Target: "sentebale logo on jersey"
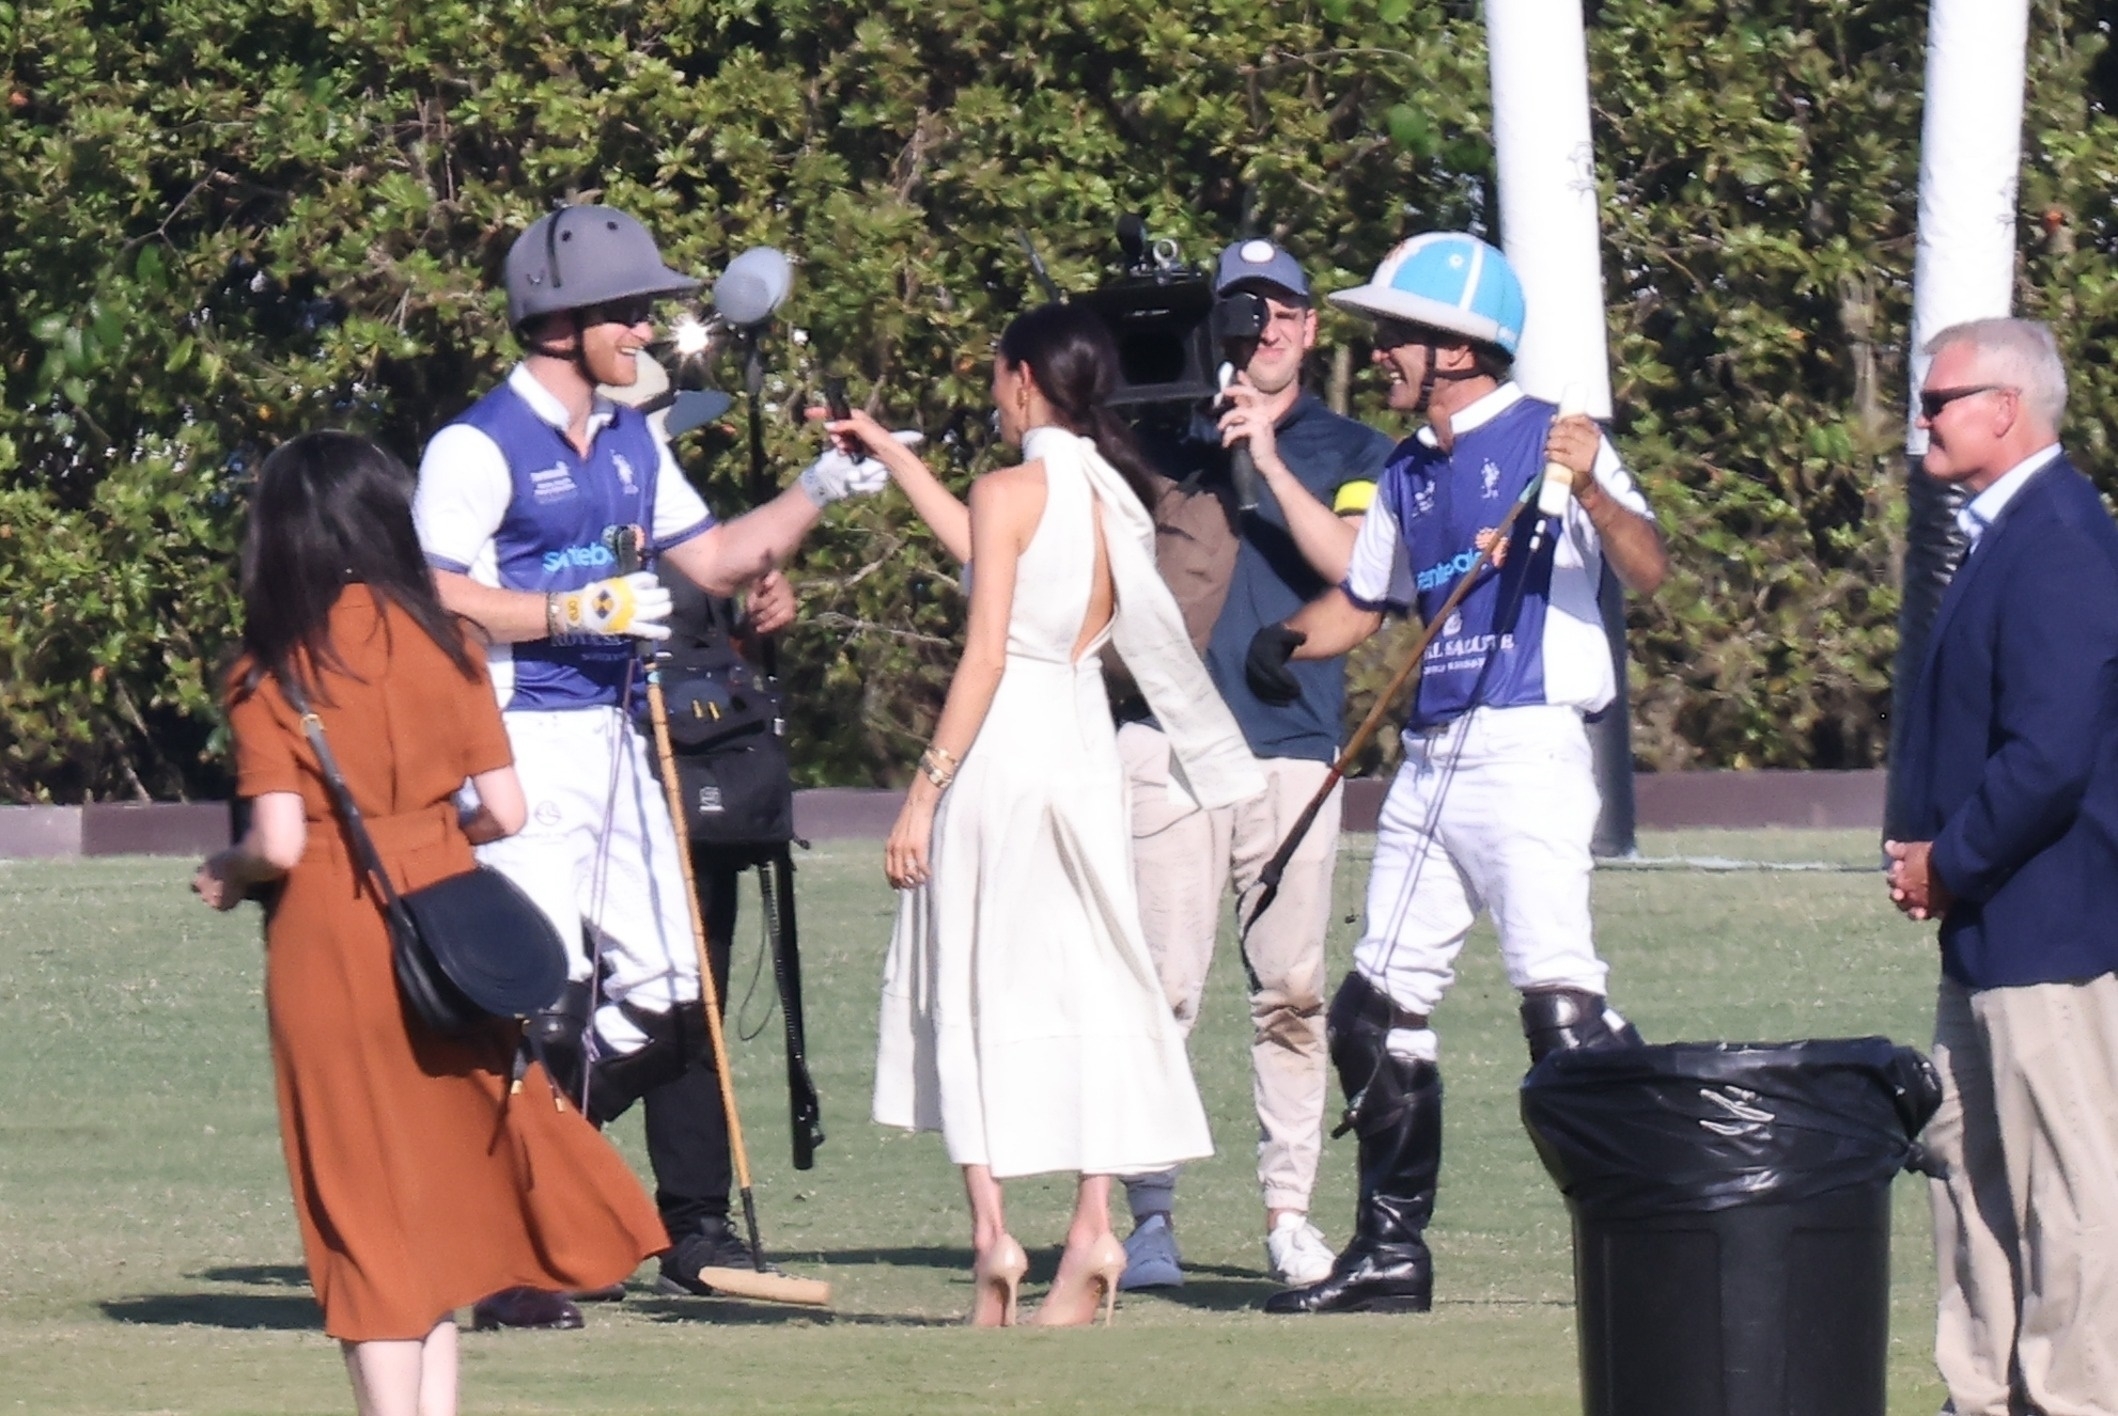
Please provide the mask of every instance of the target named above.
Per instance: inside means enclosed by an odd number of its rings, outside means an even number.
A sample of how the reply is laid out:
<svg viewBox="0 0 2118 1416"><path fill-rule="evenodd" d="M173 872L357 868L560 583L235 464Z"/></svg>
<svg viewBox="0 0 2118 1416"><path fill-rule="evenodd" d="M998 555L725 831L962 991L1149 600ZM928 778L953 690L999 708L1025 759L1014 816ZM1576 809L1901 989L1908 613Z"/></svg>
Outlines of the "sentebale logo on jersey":
<svg viewBox="0 0 2118 1416"><path fill-rule="evenodd" d="M608 546L598 542L564 548L545 553L542 569L548 574L554 574L571 567L598 569L615 565L615 556Z"/></svg>
<svg viewBox="0 0 2118 1416"><path fill-rule="evenodd" d="M1417 588L1422 593L1443 587L1471 570L1478 563L1479 557L1477 551L1467 548L1456 555L1419 572L1416 578Z"/></svg>

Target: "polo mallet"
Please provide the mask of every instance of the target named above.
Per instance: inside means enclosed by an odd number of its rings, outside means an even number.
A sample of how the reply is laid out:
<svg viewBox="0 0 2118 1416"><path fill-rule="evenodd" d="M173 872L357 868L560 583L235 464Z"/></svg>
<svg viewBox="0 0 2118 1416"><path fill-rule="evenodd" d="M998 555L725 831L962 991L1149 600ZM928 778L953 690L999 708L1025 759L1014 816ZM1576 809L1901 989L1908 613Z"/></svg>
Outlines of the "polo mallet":
<svg viewBox="0 0 2118 1416"><path fill-rule="evenodd" d="M714 1059L752 1263L751 1270L716 1266L701 1267L696 1279L727 1296L808 1306L829 1306L831 1293L828 1282L768 1272L762 1248L746 1148L740 1122L727 1045L690 850L686 814L671 741L659 663L649 642L642 640L647 696L659 767L678 849L677 853L700 976L701 999ZM621 528L621 539L631 540L631 554L619 556L622 571L626 560L639 564L640 528Z"/></svg>
<svg viewBox="0 0 2118 1416"><path fill-rule="evenodd" d="M1381 725L1402 690L1419 668L1428 649L1459 604L1491 565L1525 510L1536 504L1542 483L1532 478L1486 546L1435 613L1429 617L1416 644L1382 690L1318 788L1259 875L1259 901L1242 927L1238 938L1244 938L1275 899L1284 871L1329 797Z"/></svg>

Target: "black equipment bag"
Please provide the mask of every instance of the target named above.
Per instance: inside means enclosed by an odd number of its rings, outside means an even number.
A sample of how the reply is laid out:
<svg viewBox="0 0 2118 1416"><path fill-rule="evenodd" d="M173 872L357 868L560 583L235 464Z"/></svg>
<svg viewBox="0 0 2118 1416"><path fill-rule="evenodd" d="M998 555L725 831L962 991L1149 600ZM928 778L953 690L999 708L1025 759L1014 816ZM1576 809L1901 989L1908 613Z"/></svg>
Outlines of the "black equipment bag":
<svg viewBox="0 0 2118 1416"><path fill-rule="evenodd" d="M757 866L773 966L784 1021L794 1167L812 1169L816 1149L824 1140L818 1096L807 1066L791 845L794 840L791 773L784 729L783 701L769 670L752 664L734 645L735 611L731 601L708 596L680 577L670 582L673 633L660 674L689 842ZM769 667L772 647L767 641L761 654Z"/></svg>
<svg viewBox="0 0 2118 1416"><path fill-rule="evenodd" d="M568 976L563 942L546 917L520 888L501 873L482 866L401 895L391 882L316 715L297 686L284 681L281 688L301 719L338 813L379 902L391 935L393 968L405 1008L436 1033L460 1036L492 1018L521 1018L548 1006L559 996Z"/></svg>
<svg viewBox="0 0 2118 1416"><path fill-rule="evenodd" d="M769 677L743 657L732 639L733 608L680 580L670 586L675 606L667 659L660 671L689 840L702 845L770 845L793 840L791 775L781 695Z"/></svg>

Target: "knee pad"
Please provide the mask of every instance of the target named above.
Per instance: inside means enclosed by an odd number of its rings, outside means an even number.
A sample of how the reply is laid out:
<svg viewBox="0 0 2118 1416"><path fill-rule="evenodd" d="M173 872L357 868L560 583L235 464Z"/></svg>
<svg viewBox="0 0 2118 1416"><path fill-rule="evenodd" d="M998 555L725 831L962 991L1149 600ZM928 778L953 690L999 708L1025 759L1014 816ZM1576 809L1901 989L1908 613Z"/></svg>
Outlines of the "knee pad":
<svg viewBox="0 0 2118 1416"><path fill-rule="evenodd" d="M1604 995L1572 988L1543 988L1524 991L1519 1011L1532 1065L1554 1052L1577 1049L1646 1045L1639 1032L1610 1005Z"/></svg>
<svg viewBox="0 0 2118 1416"><path fill-rule="evenodd" d="M1365 1134L1392 1124L1411 1101L1412 1094L1438 1082L1438 1070L1432 1061L1391 1054L1387 1045L1393 1030L1425 1030L1427 1018L1398 1008L1373 983L1357 972L1348 974L1332 1001L1326 1020L1330 1051L1347 1103L1343 1119L1332 1135L1342 1135L1349 1129Z"/></svg>
<svg viewBox="0 0 2118 1416"><path fill-rule="evenodd" d="M650 1013L624 1002L618 1005L646 1040L633 1050L620 1054L599 1051L591 1067L587 1115L599 1127L615 1119L648 1092L682 1075L700 1057L705 1039L703 1015L696 1001L681 1003L665 1013Z"/></svg>
<svg viewBox="0 0 2118 1416"><path fill-rule="evenodd" d="M1335 994L1326 1013L1327 1042L1330 1056L1344 1083L1348 1083L1350 1073L1364 1078L1384 1048L1390 1027L1391 1002L1367 979L1357 972L1348 972ZM1348 1094L1358 1089L1357 1083L1347 1085Z"/></svg>
<svg viewBox="0 0 2118 1416"><path fill-rule="evenodd" d="M551 1006L529 1016L524 1025L524 1043L531 1056L541 1062L555 1083L568 1095L578 1095L586 1058L586 1035L589 1021L590 985L585 981L570 981Z"/></svg>

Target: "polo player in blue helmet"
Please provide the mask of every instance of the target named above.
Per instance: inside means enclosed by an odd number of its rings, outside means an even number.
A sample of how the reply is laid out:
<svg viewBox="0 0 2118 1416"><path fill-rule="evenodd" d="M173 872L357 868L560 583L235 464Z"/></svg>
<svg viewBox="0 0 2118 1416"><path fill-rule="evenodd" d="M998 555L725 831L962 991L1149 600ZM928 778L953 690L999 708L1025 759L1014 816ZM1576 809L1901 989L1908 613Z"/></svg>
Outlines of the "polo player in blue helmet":
<svg viewBox="0 0 2118 1416"><path fill-rule="evenodd" d="M1492 913L1533 1061L1556 1049L1637 1043L1638 1035L1610 1006L1590 922L1591 837L1600 806L1584 718L1610 706L1618 689L1597 595L1606 562L1629 589L1652 593L1667 573L1667 554L1642 495L1595 421L1526 395L1510 376L1527 315L1522 287L1501 251L1466 233L1427 233L1397 245L1366 284L1329 298L1373 324L1373 361L1389 380L1389 406L1425 420L1387 462L1342 583L1255 638L1246 668L1254 691L1268 700L1294 691L1288 660L1338 656L1374 634L1387 612L1433 617L1467 574L1476 578L1426 648L1398 771L1382 809L1356 961L1327 1013L1330 1048L1359 1145L1359 1195L1354 1236L1323 1281L1273 1295L1271 1312L1426 1311L1432 1302L1432 1260L1422 1234L1433 1213L1440 1158L1442 1085L1432 1015L1454 981L1453 963L1481 909ZM1556 475L1562 510L1511 514Z"/></svg>

